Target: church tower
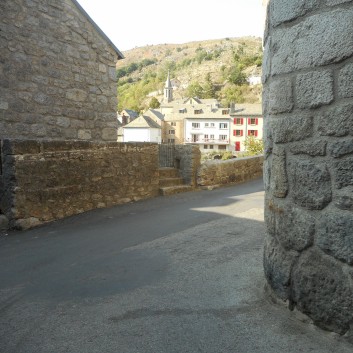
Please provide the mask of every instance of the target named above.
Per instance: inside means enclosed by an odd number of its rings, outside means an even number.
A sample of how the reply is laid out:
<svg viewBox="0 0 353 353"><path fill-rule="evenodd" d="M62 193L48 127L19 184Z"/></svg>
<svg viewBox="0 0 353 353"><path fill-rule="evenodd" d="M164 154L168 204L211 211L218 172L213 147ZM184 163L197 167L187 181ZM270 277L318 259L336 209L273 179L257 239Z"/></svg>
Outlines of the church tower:
<svg viewBox="0 0 353 353"><path fill-rule="evenodd" d="M168 76L165 84L164 93L164 101L169 103L170 102L173 100L173 90L170 79L170 73L168 69Z"/></svg>

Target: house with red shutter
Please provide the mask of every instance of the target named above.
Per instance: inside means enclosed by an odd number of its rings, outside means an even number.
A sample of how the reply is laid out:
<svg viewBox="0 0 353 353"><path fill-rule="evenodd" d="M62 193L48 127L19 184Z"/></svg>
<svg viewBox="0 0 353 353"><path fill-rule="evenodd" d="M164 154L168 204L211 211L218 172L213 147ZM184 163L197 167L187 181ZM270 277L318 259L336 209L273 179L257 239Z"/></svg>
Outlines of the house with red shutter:
<svg viewBox="0 0 353 353"><path fill-rule="evenodd" d="M263 139L263 123L262 104L236 104L230 111L231 120L230 131L230 150L240 152L245 150L244 144L246 137L251 136L257 139Z"/></svg>

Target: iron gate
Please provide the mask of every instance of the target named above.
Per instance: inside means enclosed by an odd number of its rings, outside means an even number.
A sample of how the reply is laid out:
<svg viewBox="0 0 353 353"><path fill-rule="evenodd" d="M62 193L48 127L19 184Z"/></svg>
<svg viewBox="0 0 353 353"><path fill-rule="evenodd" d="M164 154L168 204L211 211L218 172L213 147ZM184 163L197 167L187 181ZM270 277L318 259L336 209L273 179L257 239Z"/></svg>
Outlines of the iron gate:
<svg viewBox="0 0 353 353"><path fill-rule="evenodd" d="M173 144L160 144L159 147L159 166L162 167L174 167L175 159L175 149Z"/></svg>

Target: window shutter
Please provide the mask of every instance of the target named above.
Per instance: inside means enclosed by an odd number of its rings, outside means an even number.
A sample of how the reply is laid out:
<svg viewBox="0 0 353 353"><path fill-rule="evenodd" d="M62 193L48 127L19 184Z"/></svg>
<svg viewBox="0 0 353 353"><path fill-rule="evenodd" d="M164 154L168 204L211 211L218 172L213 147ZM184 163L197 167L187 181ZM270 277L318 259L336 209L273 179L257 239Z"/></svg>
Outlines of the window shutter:
<svg viewBox="0 0 353 353"><path fill-rule="evenodd" d="M243 132L245 131L241 130L241 132L240 136L243 136Z"/></svg>
<svg viewBox="0 0 353 353"><path fill-rule="evenodd" d="M251 120L252 119L248 118L248 125L251 125Z"/></svg>
<svg viewBox="0 0 353 353"><path fill-rule="evenodd" d="M241 125L245 124L244 123L244 119L242 117L241 119Z"/></svg>
<svg viewBox="0 0 353 353"><path fill-rule="evenodd" d="M236 136L236 130L233 130L233 136Z"/></svg>
<svg viewBox="0 0 353 353"><path fill-rule="evenodd" d="M248 130L248 136L251 136L250 130Z"/></svg>
<svg viewBox="0 0 353 353"><path fill-rule="evenodd" d="M258 125L258 118L256 118L256 125Z"/></svg>
<svg viewBox="0 0 353 353"><path fill-rule="evenodd" d="M233 123L234 124L236 124L236 118L234 118Z"/></svg>
<svg viewBox="0 0 353 353"><path fill-rule="evenodd" d="M259 136L258 135L258 131L256 129L255 133L255 137Z"/></svg>

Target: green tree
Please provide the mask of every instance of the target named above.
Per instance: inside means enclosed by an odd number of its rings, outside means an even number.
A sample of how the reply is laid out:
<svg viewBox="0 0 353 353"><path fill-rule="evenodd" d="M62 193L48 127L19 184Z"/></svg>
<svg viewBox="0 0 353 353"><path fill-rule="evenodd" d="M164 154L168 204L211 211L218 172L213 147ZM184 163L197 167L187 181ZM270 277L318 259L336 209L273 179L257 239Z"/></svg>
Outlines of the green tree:
<svg viewBox="0 0 353 353"><path fill-rule="evenodd" d="M158 108L160 107L160 103L157 98L153 97L152 98L149 104L149 108L154 109Z"/></svg>
<svg viewBox="0 0 353 353"><path fill-rule="evenodd" d="M261 139L255 139L255 137L253 136L247 136L244 143L246 154L250 156L253 155L259 155L264 153L264 147L263 140Z"/></svg>
<svg viewBox="0 0 353 353"><path fill-rule="evenodd" d="M204 93L204 90L201 85L197 82L193 82L188 86L187 91L187 96L190 97L197 97L202 98Z"/></svg>
<svg viewBox="0 0 353 353"><path fill-rule="evenodd" d="M230 70L228 76L228 81L236 85L241 85L247 82L246 80L246 76L242 71L239 66L240 65L233 65Z"/></svg>
<svg viewBox="0 0 353 353"><path fill-rule="evenodd" d="M215 88L211 78L211 74L209 73L207 73L205 80L205 85L204 83L202 98L206 99L211 98L215 98Z"/></svg>

